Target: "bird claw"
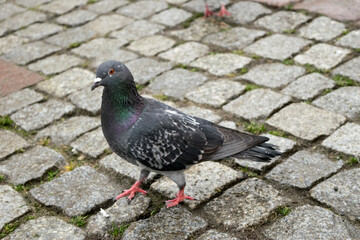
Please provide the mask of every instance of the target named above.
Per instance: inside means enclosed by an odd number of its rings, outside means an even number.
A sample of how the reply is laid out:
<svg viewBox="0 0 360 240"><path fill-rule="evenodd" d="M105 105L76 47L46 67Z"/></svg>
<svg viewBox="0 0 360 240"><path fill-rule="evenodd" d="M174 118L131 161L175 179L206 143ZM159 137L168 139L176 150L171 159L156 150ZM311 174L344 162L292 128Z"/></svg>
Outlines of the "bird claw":
<svg viewBox="0 0 360 240"><path fill-rule="evenodd" d="M227 11L224 4L222 4L221 7L220 11L216 14L220 17L226 16L224 15L229 15L230 17L231 13Z"/></svg>
<svg viewBox="0 0 360 240"><path fill-rule="evenodd" d="M205 18L212 16L214 13L214 12L210 10L207 4L206 4L205 8L204 17Z"/></svg>
<svg viewBox="0 0 360 240"><path fill-rule="evenodd" d="M144 194L148 193L146 191L139 188L139 187L141 183L140 181L137 181L130 189L126 190L124 190L124 192L116 197L116 200L118 200L123 197L129 195L128 200L128 204L130 200L130 203L133 197L134 197L136 192L140 192L140 193Z"/></svg>
<svg viewBox="0 0 360 240"><path fill-rule="evenodd" d="M182 190L184 189L180 190L178 194L176 194L176 198L174 199L168 200L166 201L167 205L167 208L172 207L179 204L179 203L184 201L186 199L190 200L194 200L195 199L191 197L184 194L184 190Z"/></svg>

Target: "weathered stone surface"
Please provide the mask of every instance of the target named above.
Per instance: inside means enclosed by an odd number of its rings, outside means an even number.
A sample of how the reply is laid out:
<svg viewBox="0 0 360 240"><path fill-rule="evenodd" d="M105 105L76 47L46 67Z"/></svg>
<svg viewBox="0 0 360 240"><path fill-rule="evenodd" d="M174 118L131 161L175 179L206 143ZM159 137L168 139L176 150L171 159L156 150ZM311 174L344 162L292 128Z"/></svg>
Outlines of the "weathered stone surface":
<svg viewBox="0 0 360 240"><path fill-rule="evenodd" d="M186 95L187 98L197 103L202 104L206 104L215 107L219 107L228 101L227 100L242 93L245 89L245 86L237 82L225 79L219 79L219 80L208 82L188 93Z"/></svg>
<svg viewBox="0 0 360 240"><path fill-rule="evenodd" d="M270 63L266 64L258 65L250 69L248 73L240 76L239 79L245 79L253 82L259 85L272 88L276 88L284 86L292 82L297 78L305 73L305 69L297 66L288 66L283 64L277 63Z"/></svg>
<svg viewBox="0 0 360 240"><path fill-rule="evenodd" d="M221 121L221 116L220 116L216 114L211 110L209 109L201 108L194 106L189 106L185 107L177 108L181 111L187 114L198 117L203 118L209 121L216 123L220 121Z"/></svg>
<svg viewBox="0 0 360 240"><path fill-rule="evenodd" d="M23 6L30 8L33 7L39 6L41 4L46 3L52 1L50 0L16 0L15 2L20 5Z"/></svg>
<svg viewBox="0 0 360 240"><path fill-rule="evenodd" d="M20 109L29 105L40 101L43 100L43 96L40 94L28 88L27 88L8 95L6 97L0 98L0 116L3 116L8 115Z"/></svg>
<svg viewBox="0 0 360 240"><path fill-rule="evenodd" d="M254 2L246 1L242 1L236 3L231 6L228 10L231 14L231 18L235 23L244 24L248 23L254 20L260 16L260 15L272 13L270 9L266 8L260 4Z"/></svg>
<svg viewBox="0 0 360 240"><path fill-rule="evenodd" d="M15 35L7 35L7 36L0 38L0 54L5 54L3 53L11 52L12 50L20 45L29 41L27 38L19 37Z"/></svg>
<svg viewBox="0 0 360 240"><path fill-rule="evenodd" d="M103 135L101 128L97 128L99 129L94 130L83 135L69 145L76 151L79 151L90 156L91 157L95 158L102 154L104 150L109 148L108 144L106 140Z"/></svg>
<svg viewBox="0 0 360 240"><path fill-rule="evenodd" d="M157 14L150 18L150 22L151 21L161 24L171 27L175 26L191 17L193 15L192 14L184 10L176 8L171 8Z"/></svg>
<svg viewBox="0 0 360 240"><path fill-rule="evenodd" d="M100 112L101 106L101 101L102 91L101 89L97 89L93 91L92 92L90 88L84 88L84 89L73 93L68 96L68 97L75 106L81 109L91 112L92 114L96 114Z"/></svg>
<svg viewBox="0 0 360 240"><path fill-rule="evenodd" d="M339 45L345 46L348 47L356 48L360 48L360 30L354 30L342 37L337 41L335 42Z"/></svg>
<svg viewBox="0 0 360 240"><path fill-rule="evenodd" d="M186 200L185 202L193 209L205 201L209 200L223 188L224 186L244 177L242 173L234 170L228 167L216 162L212 162L204 162L193 166L185 171L186 186L185 190L185 194L191 196L196 200ZM166 177L162 177L150 186L152 189L159 192L169 198L175 198L177 193L178 193L179 189L175 182Z"/></svg>
<svg viewBox="0 0 360 240"><path fill-rule="evenodd" d="M47 216L45 217L41 217L37 219L31 220L22 225L18 228L12 233L3 240L28 239L53 239L55 238L59 240L64 240L68 239L77 240L85 240L86 236L85 232L79 228L67 223L59 218L51 216Z"/></svg>
<svg viewBox="0 0 360 240"><path fill-rule="evenodd" d="M46 75L50 75L62 72L68 69L81 64L83 60L77 57L70 55L64 54L60 54L62 55L54 55L38 61L28 66L30 70L37 71L39 71Z"/></svg>
<svg viewBox="0 0 360 240"><path fill-rule="evenodd" d="M198 238L195 240L238 240L238 238L233 237L225 233L219 232L215 230L211 229L212 230L209 230L203 234Z"/></svg>
<svg viewBox="0 0 360 240"><path fill-rule="evenodd" d="M104 1L99 1L93 4L87 6L87 10L88 9L94 12L101 14L105 13L110 12L124 5L128 4L128 1L122 0L108 0Z"/></svg>
<svg viewBox="0 0 360 240"><path fill-rule="evenodd" d="M221 127L222 126L232 129L236 129L236 127L237 127L235 122L231 121L225 121L225 120L218 123Z"/></svg>
<svg viewBox="0 0 360 240"><path fill-rule="evenodd" d="M97 17L97 14L91 11L84 10L82 9L78 9L80 10L76 10L64 15L62 15L56 19L56 22L62 24L68 25L71 26L75 26L80 25L92 20Z"/></svg>
<svg viewBox="0 0 360 240"><path fill-rule="evenodd" d="M87 0L79 0L75 1L67 0L56 0L44 5L40 5L39 9L50 12L56 14L63 14L67 12L68 12L76 7L85 5L87 2Z"/></svg>
<svg viewBox="0 0 360 240"><path fill-rule="evenodd" d="M236 115L236 116L244 118L248 120L260 119L266 118L272 114L276 110L280 108L287 103L290 102L291 98L275 92L271 90L267 89L255 89L244 94L227 104L228 105L223 106L223 110L224 110Z"/></svg>
<svg viewBox="0 0 360 240"><path fill-rule="evenodd" d="M307 150L303 150L297 152L286 160L286 161L278 165L269 172L266 176L268 178L290 186L301 188L308 188L312 186L315 182L319 180L327 177L331 174L339 170L343 166L343 162L341 160L337 161L332 161L328 159L325 155L319 153L313 152Z"/></svg>
<svg viewBox="0 0 360 240"><path fill-rule="evenodd" d="M295 53L299 52L300 50L311 43L311 40L306 40L298 37L288 36L279 34L275 34L262 39L261 39L254 43L244 49L245 52L256 54L260 56L272 59L283 60L290 57Z"/></svg>
<svg viewBox="0 0 360 240"><path fill-rule="evenodd" d="M199 12L203 13L205 9L205 2L200 0L192 0L184 4L183 5L183 6L191 11ZM214 11L220 8L220 5L218 1L216 0L208 0L206 3L207 3L210 9ZM225 5L228 5L230 1L228 0L223 0L221 3Z"/></svg>
<svg viewBox="0 0 360 240"><path fill-rule="evenodd" d="M91 67L95 68L95 69L102 63L109 60L113 60L115 59L120 61L124 63L128 63L127 62L137 58L140 56L130 51L128 51L120 49L113 49L112 51L107 54L101 55L99 53L91 63Z"/></svg>
<svg viewBox="0 0 360 240"><path fill-rule="evenodd" d="M341 62L344 58L346 55L350 53L350 50L333 46L327 44L321 43L320 43L313 46L308 50L302 54L297 55L294 59L297 62L301 64L311 64L318 68L323 69L329 69L335 66Z"/></svg>
<svg viewBox="0 0 360 240"><path fill-rule="evenodd" d="M133 76L136 83L140 84L144 84L146 83L156 76L165 71L169 70L172 66L173 65L169 62L160 62L152 59L146 58L138 58L127 63L127 66L131 72Z"/></svg>
<svg viewBox="0 0 360 240"><path fill-rule="evenodd" d="M32 40L38 40L43 38L54 34L59 32L63 30L63 27L60 26L56 24L50 23L36 23L24 29L15 32L16 35L22 37Z"/></svg>
<svg viewBox="0 0 360 240"><path fill-rule="evenodd" d="M303 27L299 30L300 34L300 36L307 38L314 39L320 41L328 41L334 38L342 33L345 29L345 25L342 23L333 20L327 17L323 16L322 16L315 19L309 24L307 26Z"/></svg>
<svg viewBox="0 0 360 240"><path fill-rule="evenodd" d="M95 31L91 29L81 26L82 27L70 28L65 31L59 33L45 40L47 42L66 48L71 46L71 44L84 42L94 37L95 35Z"/></svg>
<svg viewBox="0 0 360 240"><path fill-rule="evenodd" d="M84 57L91 58L95 58L95 57L111 55L111 53L119 49L124 43L120 40L116 39L102 38L96 38L84 44L83 44L79 47L72 50L72 52Z"/></svg>
<svg viewBox="0 0 360 240"><path fill-rule="evenodd" d="M203 42L220 46L221 47L226 48L231 50L236 49L242 48L250 44L257 38L265 35L266 33L265 31L249 29L240 27L236 27L225 31L219 31L221 32L211 34L207 36L203 39Z"/></svg>
<svg viewBox="0 0 360 240"><path fill-rule="evenodd" d="M100 121L98 118L94 118L83 116L76 116L69 119L63 121L58 124L52 125L38 132L35 138L50 137L52 142L57 145L67 145L73 140L80 135L93 129L100 126Z"/></svg>
<svg viewBox="0 0 360 240"><path fill-rule="evenodd" d="M121 8L116 12L137 19L141 19L146 18L152 15L157 12L161 11L167 8L168 4L164 2L157 1L153 1L149 0L150 1L140 1L133 3Z"/></svg>
<svg viewBox="0 0 360 240"><path fill-rule="evenodd" d="M360 57L359 57L352 59L336 68L331 72L334 74L338 74L350 77L350 78L360 82Z"/></svg>
<svg viewBox="0 0 360 240"><path fill-rule="evenodd" d="M186 93L188 93L191 89L195 88L205 82L207 78L204 74L190 71L183 69L175 69L167 72L155 78L150 84L148 88L152 93L157 94L162 94L179 99L185 98Z"/></svg>
<svg viewBox="0 0 360 240"><path fill-rule="evenodd" d="M0 21L8 18L17 13L25 11L25 9L16 5L15 5L11 3L7 3L0 5Z"/></svg>
<svg viewBox="0 0 360 240"><path fill-rule="evenodd" d="M131 18L125 17L121 15L117 14L113 14L109 15L105 15L101 16L83 26L86 28L93 30L97 36L102 36L110 32L121 28L128 24L132 23L134 20Z"/></svg>
<svg viewBox="0 0 360 240"><path fill-rule="evenodd" d="M352 119L356 120L360 119L360 87L342 87L331 92L317 99L313 103L314 105L321 108L338 113Z"/></svg>
<svg viewBox="0 0 360 240"><path fill-rule="evenodd" d="M308 205L304 205L296 208L287 215L276 222L263 232L264 234L271 239L356 239L360 233L356 228L346 221L329 210L321 207Z"/></svg>
<svg viewBox="0 0 360 240"><path fill-rule="evenodd" d="M175 40L165 37L161 35L154 35L152 36L148 36L138 40L132 42L128 47L131 50L136 51L143 55L148 56L153 56L159 53L167 50L173 46L176 42Z"/></svg>
<svg viewBox="0 0 360 240"><path fill-rule="evenodd" d="M290 133L296 136L306 140L313 140L318 137L324 135L329 135L337 128L346 120L343 116L317 108L305 103L294 103L282 109L277 113L272 116L266 123L274 127L278 128L282 130Z"/></svg>
<svg viewBox="0 0 360 240"><path fill-rule="evenodd" d="M235 54L227 53L221 53L213 55L208 55L200 58L191 63L190 65L194 67L198 67L207 70L211 73L218 76L223 76L235 71L237 69L239 69L251 62L251 58L240 56Z"/></svg>
<svg viewBox="0 0 360 240"><path fill-rule="evenodd" d="M336 131L329 137L322 142L322 146L324 146L332 149L336 151L342 152L350 155L359 156L360 154L360 144L358 140L358 137L360 133L360 125L353 123L347 123Z"/></svg>
<svg viewBox="0 0 360 240"><path fill-rule="evenodd" d="M179 5L187 1L188 0L159 0L162 1L166 2L170 4Z"/></svg>
<svg viewBox="0 0 360 240"><path fill-rule="evenodd" d="M147 219L138 221L130 225L126 230L123 236L122 240L145 239L170 239L179 240L188 239L194 233L202 230L206 228L207 224L205 220L198 216L194 216L186 209L182 207L178 206L169 209L163 208L161 210L158 214ZM156 231L149 231L149 229L156 229Z"/></svg>
<svg viewBox="0 0 360 240"><path fill-rule="evenodd" d="M56 120L60 119L63 115L68 114L74 111L74 107L72 104L64 102L59 100L52 99L44 103L37 103L33 105L28 106L18 111L10 116L13 121L22 128L27 131L29 131L41 128Z"/></svg>
<svg viewBox="0 0 360 240"><path fill-rule="evenodd" d="M331 89L335 86L335 82L332 80L320 74L316 73L312 73L301 77L299 78L295 81L291 83L285 88L282 91L283 94L289 95L302 100L306 100L310 99L314 97L324 90L327 89Z"/></svg>
<svg viewBox="0 0 360 240"><path fill-rule="evenodd" d="M0 173L6 175L8 181L15 185L24 184L32 180L41 178L45 173L48 170L54 167L60 167L65 164L65 158L59 153L51 149L45 147L37 146L22 154L18 154L13 156L5 161L1 162L0 167Z"/></svg>
<svg viewBox="0 0 360 240"><path fill-rule="evenodd" d="M129 204L126 197L122 198L115 202L112 206L105 210L101 209L97 214L90 217L87 225L86 229L88 236L99 239L108 239L112 237L109 233L112 229L115 224L119 226L125 222L130 222L135 220L146 211L149 206L150 202L150 198L145 196L139 193Z"/></svg>
<svg viewBox="0 0 360 240"><path fill-rule="evenodd" d="M97 172L92 168L88 166L81 166L70 172L65 173L51 181L41 185L40 186L30 190L29 193L38 201L47 206L50 206L58 208L63 211L66 215L71 216L83 215L88 212L107 201L113 198L118 190L112 184L106 176Z"/></svg>
<svg viewBox="0 0 360 240"><path fill-rule="evenodd" d="M13 153L17 150L30 146L30 144L22 138L16 134L10 131L6 130L0 130L0 159L1 159Z"/></svg>
<svg viewBox="0 0 360 240"><path fill-rule="evenodd" d="M318 201L330 206L334 209L340 214L350 216L350 218L358 220L360 219L360 210L359 206L360 194L360 185L358 184L358 180L360 176L360 168L354 168L356 169L346 170L341 172L335 175L311 189L310 192L311 196ZM333 189L338 189L337 191Z"/></svg>
<svg viewBox="0 0 360 240"><path fill-rule="evenodd" d="M167 60L169 60L176 63L187 64L188 64L194 60L205 55L209 52L209 47L205 45L195 42L187 42L160 54L158 56Z"/></svg>
<svg viewBox="0 0 360 240"><path fill-rule="evenodd" d="M86 87L90 87L91 84L91 80L95 79L95 74L87 70L82 69L78 68L73 68L50 79L46 81L43 81L36 85L38 90L44 91L51 95L58 97L63 97L78 90L82 89Z"/></svg>
<svg viewBox="0 0 360 240"><path fill-rule="evenodd" d="M269 5L275 6L278 7L282 7L291 3L295 3L300 1L302 0L254 0L254 1L262 3Z"/></svg>
<svg viewBox="0 0 360 240"><path fill-rule="evenodd" d="M11 51L5 54L5 58L17 64L23 65L33 61L51 54L60 50L62 48L40 41L36 41L38 42L33 42L18 46Z"/></svg>
<svg viewBox="0 0 360 240"><path fill-rule="evenodd" d="M286 11L279 11L274 14L258 19L255 23L255 25L269 29L273 31L273 32L277 32L281 33L288 30L292 30L296 28L296 27L310 19L310 17L305 15L301 13Z"/></svg>
<svg viewBox="0 0 360 240"><path fill-rule="evenodd" d="M4 225L23 215L29 211L31 210L23 199L21 195L11 188L10 186L6 185L0 185L0 231L4 226Z"/></svg>
<svg viewBox="0 0 360 240"><path fill-rule="evenodd" d="M275 189L270 185L264 182L263 180L255 178L250 178L225 191L220 197L216 198L205 205L204 209L203 209L206 216L217 224L222 225L226 228L236 229L238 231L250 226L261 223L263 221L270 215L273 210L287 202L281 195L280 192Z"/></svg>

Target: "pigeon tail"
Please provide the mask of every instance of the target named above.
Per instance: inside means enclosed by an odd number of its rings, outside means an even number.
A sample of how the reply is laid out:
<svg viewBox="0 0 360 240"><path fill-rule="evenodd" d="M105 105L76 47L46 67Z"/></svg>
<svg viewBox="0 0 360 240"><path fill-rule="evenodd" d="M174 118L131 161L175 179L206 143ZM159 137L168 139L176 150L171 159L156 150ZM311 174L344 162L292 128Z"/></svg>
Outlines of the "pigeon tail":
<svg viewBox="0 0 360 240"><path fill-rule="evenodd" d="M276 150L276 146L268 143L263 143L248 149L232 156L233 157L242 159L246 159L261 162L267 162L271 160L273 158L282 154L280 152Z"/></svg>
<svg viewBox="0 0 360 240"><path fill-rule="evenodd" d="M191 197L184 194L184 187L178 192L180 193L176 194L176 198L171 200L166 201L167 205L167 209L168 208L178 205L181 201L182 202L186 199L193 200L195 199Z"/></svg>

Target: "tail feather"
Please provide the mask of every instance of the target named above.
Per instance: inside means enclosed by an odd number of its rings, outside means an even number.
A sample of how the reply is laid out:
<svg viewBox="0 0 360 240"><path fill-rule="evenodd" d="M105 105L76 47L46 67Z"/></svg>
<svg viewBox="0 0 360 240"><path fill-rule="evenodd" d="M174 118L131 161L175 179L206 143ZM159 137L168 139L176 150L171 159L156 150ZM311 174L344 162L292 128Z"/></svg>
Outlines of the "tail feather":
<svg viewBox="0 0 360 240"><path fill-rule="evenodd" d="M263 143L258 145L241 152L237 154L233 155L233 157L237 158L253 160L253 161L266 162L270 161L273 158L282 154L280 152L276 150L276 146L268 143Z"/></svg>

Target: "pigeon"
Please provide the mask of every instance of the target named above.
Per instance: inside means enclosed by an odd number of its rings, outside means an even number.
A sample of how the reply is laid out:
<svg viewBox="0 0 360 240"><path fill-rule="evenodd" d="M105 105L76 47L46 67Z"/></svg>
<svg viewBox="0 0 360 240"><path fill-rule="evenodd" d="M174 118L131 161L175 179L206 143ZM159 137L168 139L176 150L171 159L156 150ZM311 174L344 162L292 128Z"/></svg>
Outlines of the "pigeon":
<svg viewBox="0 0 360 240"><path fill-rule="evenodd" d="M175 206L186 199L193 200L193 198L184 194L185 185L184 170L197 163L220 160L229 157L234 157L259 161L267 161L280 154L273 145L266 143L269 139L263 136L257 136L241 132L221 126L201 118L191 116L163 103L153 99L142 97L138 92L132 74L124 64L115 60L111 60L102 63L97 67L96 78L91 88L92 91L99 86L104 86L101 109L101 124L104 135L112 150L122 158L140 168L140 176L133 186L116 197L117 200L127 195L130 202L137 192L144 194L148 193L139 187L151 171L166 176L176 183L179 189L175 199L167 201L167 207Z"/></svg>

